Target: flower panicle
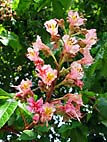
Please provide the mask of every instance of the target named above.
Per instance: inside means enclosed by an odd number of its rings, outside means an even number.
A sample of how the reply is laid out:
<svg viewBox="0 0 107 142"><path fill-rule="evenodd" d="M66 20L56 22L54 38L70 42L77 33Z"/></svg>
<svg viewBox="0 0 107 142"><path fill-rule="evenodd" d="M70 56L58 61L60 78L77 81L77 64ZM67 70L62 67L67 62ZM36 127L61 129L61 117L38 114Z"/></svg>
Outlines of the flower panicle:
<svg viewBox="0 0 107 142"><path fill-rule="evenodd" d="M35 101L33 91L31 90L32 84L32 83L29 79L23 80L21 82L18 86L14 86L16 90L18 90L15 97L21 100L23 100L27 101L27 108L33 115L33 120L34 124L42 123L46 123L47 127L48 125L48 121L51 121L54 114L59 114L63 116L64 120L75 119L77 119L79 122L82 117L82 112L81 114L80 108L85 105L83 105L82 96L81 94L76 94L68 93L60 98L58 98L55 91L56 90L60 87L63 86L73 87L77 87L82 90L84 84L83 80L84 76L84 70L83 68L85 65L88 66L92 64L94 60L92 56L90 51L93 45L97 44L97 38L96 29L86 29L82 27L85 25L86 19L79 15L80 14L76 11L70 10L68 13L67 19L68 25L69 25L67 31L65 28L65 23L64 19L56 19L56 18L49 20L44 23L46 30L50 35L50 43L52 47L51 48L42 42L41 38L38 34L36 41L32 43L32 47L28 47L26 57L33 62L35 66L35 70L38 78L38 84L40 91L45 93L44 94L42 98L38 96L38 100ZM41 52L42 51L44 56L49 59L52 58L52 62L49 63L51 64L45 63L47 61L41 56ZM61 28L63 32L61 36L59 29ZM57 55L57 52L59 52L59 55ZM47 62L49 61L48 59ZM56 96L57 98L55 99Z"/></svg>

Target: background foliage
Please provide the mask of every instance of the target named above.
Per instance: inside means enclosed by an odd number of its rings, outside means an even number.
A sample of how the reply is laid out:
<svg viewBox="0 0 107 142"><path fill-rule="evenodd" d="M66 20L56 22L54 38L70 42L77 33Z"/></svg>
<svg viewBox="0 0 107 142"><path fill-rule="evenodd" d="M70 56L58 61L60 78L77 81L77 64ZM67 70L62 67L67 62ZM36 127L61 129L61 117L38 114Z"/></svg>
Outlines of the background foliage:
<svg viewBox="0 0 107 142"><path fill-rule="evenodd" d="M5 141L31 141L33 140L43 142L53 141L58 138L62 142L68 141L75 142L101 142L106 141L107 137L107 98L107 34L107 19L106 8L107 2L103 0L66 0L29 0L13 0L12 4L5 0L0 1L0 65L0 84L1 88L0 93L0 138ZM81 92L83 95L83 100L86 105L82 110L86 114L83 118L80 123L76 121L72 121L59 126L60 118L54 118L53 122L48 127L44 126L37 126L32 130L24 130L23 114L27 121L30 122L30 114L25 110L25 105L10 100L14 95L15 90L10 86L13 84L18 85L23 78L27 78L32 79L35 87L37 82L34 71L33 72L34 67L32 63L26 59L26 51L28 47L30 47L32 42L36 40L36 36L39 34L44 42L47 43L49 42L49 36L46 32L44 26L44 22L52 18L65 18L69 9L76 10L83 14L86 19L87 17L87 28L96 28L98 35L98 43L91 51L92 56L95 58L94 64L92 64L89 68L85 68L85 73L84 82L85 86ZM62 87L58 93L64 93L64 89ZM36 92L38 96L41 92ZM63 34L63 31L58 31ZM52 137L50 141L50 137Z"/></svg>

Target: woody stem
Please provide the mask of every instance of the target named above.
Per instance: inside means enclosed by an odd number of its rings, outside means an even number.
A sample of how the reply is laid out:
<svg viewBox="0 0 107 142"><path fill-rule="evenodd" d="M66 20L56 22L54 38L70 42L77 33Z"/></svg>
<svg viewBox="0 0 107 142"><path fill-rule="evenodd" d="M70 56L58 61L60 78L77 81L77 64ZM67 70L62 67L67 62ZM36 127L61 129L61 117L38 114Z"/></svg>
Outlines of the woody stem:
<svg viewBox="0 0 107 142"><path fill-rule="evenodd" d="M48 91L46 95L47 97L46 98L46 102L50 101L52 93L54 89L55 81L53 81L49 91Z"/></svg>

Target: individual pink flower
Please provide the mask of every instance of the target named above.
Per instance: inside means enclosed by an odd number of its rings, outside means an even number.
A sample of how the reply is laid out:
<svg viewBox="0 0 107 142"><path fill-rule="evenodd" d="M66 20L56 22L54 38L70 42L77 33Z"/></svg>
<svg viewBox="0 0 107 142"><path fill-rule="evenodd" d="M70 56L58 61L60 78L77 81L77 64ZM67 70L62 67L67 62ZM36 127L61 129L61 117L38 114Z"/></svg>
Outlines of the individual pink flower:
<svg viewBox="0 0 107 142"><path fill-rule="evenodd" d="M97 42L97 40L96 29L91 29L86 31L88 32L85 34L85 39L82 40L83 43L87 45L85 46L90 49L92 46L93 45Z"/></svg>
<svg viewBox="0 0 107 142"><path fill-rule="evenodd" d="M80 62L78 63L85 65L91 65L93 62L93 57L92 57L88 48L83 48L81 52L82 53L84 57L78 61Z"/></svg>
<svg viewBox="0 0 107 142"><path fill-rule="evenodd" d="M52 19L50 20L45 22L44 24L46 28L47 31L53 36L57 35L58 33L58 26L56 20Z"/></svg>
<svg viewBox="0 0 107 142"><path fill-rule="evenodd" d="M30 98L27 100L28 104L27 109L32 113L41 113L42 112L43 100L42 98L41 98L35 102L34 98L30 97L32 98Z"/></svg>
<svg viewBox="0 0 107 142"><path fill-rule="evenodd" d="M82 96L81 94L73 94L69 93L65 95L64 98L69 100L67 101L69 102L72 103L70 102L75 102L77 104L82 106L83 105Z"/></svg>
<svg viewBox="0 0 107 142"><path fill-rule="evenodd" d="M31 48L28 48L27 51L28 51L27 55L27 59L28 58L32 61L36 61L38 57L39 54L40 53Z"/></svg>
<svg viewBox="0 0 107 142"><path fill-rule="evenodd" d="M56 113L61 114L59 115L63 115L64 120L74 119L78 119L79 122L80 120L80 119L82 116L80 110L81 105L74 102L68 99L65 103L66 104L62 104L61 106L61 104L57 105L56 109Z"/></svg>
<svg viewBox="0 0 107 142"><path fill-rule="evenodd" d="M52 69L50 65L44 65L38 68L37 69L38 73L38 77L40 77L44 83L45 84L48 86L50 86L53 81L57 78L57 70L53 69Z"/></svg>
<svg viewBox="0 0 107 142"><path fill-rule="evenodd" d="M70 74L72 79L82 79L84 75L84 72L82 67L81 64L76 61L74 61L71 65L71 70Z"/></svg>
<svg viewBox="0 0 107 142"><path fill-rule="evenodd" d="M59 110L60 108L61 110L61 111L67 115L68 115L68 116L71 120L72 118L75 119L76 118L80 121L81 116L80 107L83 106L82 95L80 94L71 94L69 93L67 94L62 98L66 101L65 104L61 106L60 104Z"/></svg>
<svg viewBox="0 0 107 142"><path fill-rule="evenodd" d="M75 12L71 10L68 12L68 19L67 17L68 21L69 22L71 27L76 26L80 26L84 24L84 22L86 19L81 18L78 13L79 12Z"/></svg>
<svg viewBox="0 0 107 142"><path fill-rule="evenodd" d="M26 56L27 56L27 58L34 62L35 66L39 66L44 64L44 63L43 59L39 57L39 52L31 48L28 48L28 52Z"/></svg>
<svg viewBox="0 0 107 142"><path fill-rule="evenodd" d="M27 97L29 96L27 95L33 96L33 93L31 89L32 85L32 82L28 79L24 80L22 80L20 84L17 86L12 86L15 87L16 90L18 90L20 91L16 93L16 97L21 98L19 99L23 99Z"/></svg>
<svg viewBox="0 0 107 142"><path fill-rule="evenodd" d="M69 35L65 35L62 37L64 44L65 52L75 55L79 50L79 46L80 47L77 43L77 41L75 37L70 37Z"/></svg>
<svg viewBox="0 0 107 142"><path fill-rule="evenodd" d="M19 84L16 88L17 90L25 92L25 93L30 90L32 86L32 82L28 79L24 80L22 80L20 84L20 86Z"/></svg>
<svg viewBox="0 0 107 142"><path fill-rule="evenodd" d="M51 53L51 51L49 47L43 43L42 42L42 41L39 35L37 35L37 37L36 42L33 43L33 47L35 51L38 51L42 50L43 51L45 55L50 55Z"/></svg>
<svg viewBox="0 0 107 142"><path fill-rule="evenodd" d="M36 42L33 43L33 47L35 51L37 51L41 50L41 48L43 44L41 39L39 35L37 35L37 37Z"/></svg>
<svg viewBox="0 0 107 142"><path fill-rule="evenodd" d="M67 74L65 78L64 83L69 85L74 86L74 85L80 87L81 90L83 86L84 85L82 81L80 80L83 78L84 74L83 69L80 63L76 61L74 61L71 65L71 71Z"/></svg>
<svg viewBox="0 0 107 142"><path fill-rule="evenodd" d="M51 104L47 102L43 105L42 109L43 107L43 110L41 114L41 121L43 124L45 121L48 126L48 121L50 121L51 120L53 115L56 110L53 104Z"/></svg>
<svg viewBox="0 0 107 142"><path fill-rule="evenodd" d="M67 102L64 106L65 113L72 119L73 117L74 119L77 118L78 120L79 122L81 117L80 106L78 105L73 105L73 103L71 103Z"/></svg>

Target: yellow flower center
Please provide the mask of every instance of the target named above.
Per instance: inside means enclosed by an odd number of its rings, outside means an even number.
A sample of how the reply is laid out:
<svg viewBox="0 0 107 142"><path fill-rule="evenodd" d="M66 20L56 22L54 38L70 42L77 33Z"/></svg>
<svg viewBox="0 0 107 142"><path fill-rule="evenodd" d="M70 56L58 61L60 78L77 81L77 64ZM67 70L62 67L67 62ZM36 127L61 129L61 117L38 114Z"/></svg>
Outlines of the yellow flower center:
<svg viewBox="0 0 107 142"><path fill-rule="evenodd" d="M57 27L53 24L50 24L49 23L48 28L53 30Z"/></svg>
<svg viewBox="0 0 107 142"><path fill-rule="evenodd" d="M77 19L77 16L74 15L73 17L72 15L72 19L75 20Z"/></svg>
<svg viewBox="0 0 107 142"><path fill-rule="evenodd" d="M31 51L29 52L30 56L35 56L35 52L33 51Z"/></svg>
<svg viewBox="0 0 107 142"><path fill-rule="evenodd" d="M46 107L45 109L45 113L48 115L52 113L52 108Z"/></svg>
<svg viewBox="0 0 107 142"><path fill-rule="evenodd" d="M67 40L67 45L73 46L71 45L73 45L73 41L71 40Z"/></svg>
<svg viewBox="0 0 107 142"><path fill-rule="evenodd" d="M50 72L47 74L47 80L52 80L54 78L54 74Z"/></svg>
<svg viewBox="0 0 107 142"><path fill-rule="evenodd" d="M23 84L22 87L24 89L25 89L29 88L29 82L28 84L27 82Z"/></svg>

